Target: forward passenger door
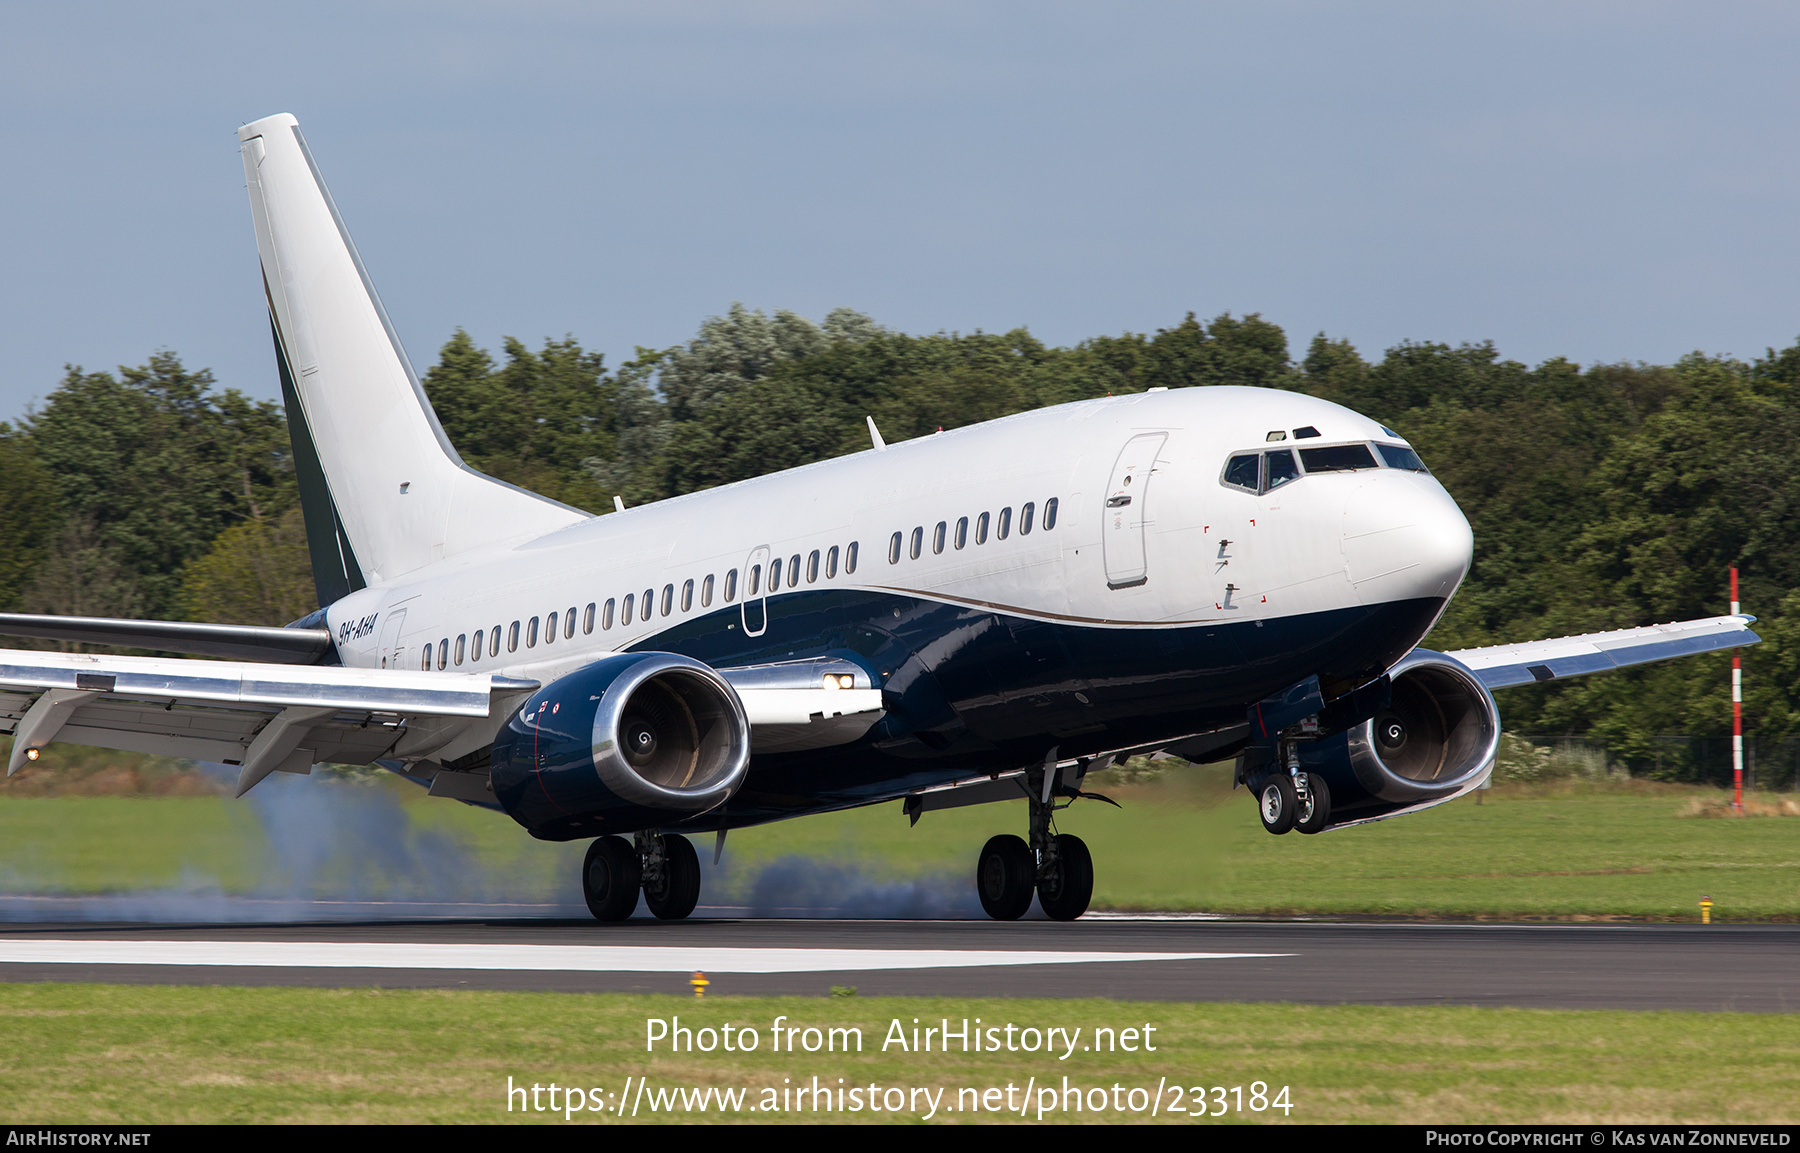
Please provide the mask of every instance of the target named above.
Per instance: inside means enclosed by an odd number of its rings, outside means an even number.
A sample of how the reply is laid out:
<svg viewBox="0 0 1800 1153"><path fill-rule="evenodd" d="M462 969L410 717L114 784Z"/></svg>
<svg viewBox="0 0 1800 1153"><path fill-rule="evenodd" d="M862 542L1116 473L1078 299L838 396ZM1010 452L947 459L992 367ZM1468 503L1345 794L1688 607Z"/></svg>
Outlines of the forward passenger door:
<svg viewBox="0 0 1800 1153"><path fill-rule="evenodd" d="M1115 590L1143 585L1147 582L1146 527L1150 523L1147 501L1149 485L1158 453L1168 436L1165 431L1135 435L1127 443L1117 459L1108 482L1103 511L1103 551L1108 587Z"/></svg>

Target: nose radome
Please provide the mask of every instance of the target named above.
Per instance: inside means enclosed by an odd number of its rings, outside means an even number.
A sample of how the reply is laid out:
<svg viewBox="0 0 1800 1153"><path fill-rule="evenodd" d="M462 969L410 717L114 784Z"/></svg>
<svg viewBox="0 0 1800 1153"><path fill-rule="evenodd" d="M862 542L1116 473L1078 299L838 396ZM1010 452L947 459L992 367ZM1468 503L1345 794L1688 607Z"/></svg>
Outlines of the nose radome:
<svg viewBox="0 0 1800 1153"><path fill-rule="evenodd" d="M1344 515L1343 549L1346 575L1364 605L1422 598L1448 599L1470 569L1474 539L1469 524L1449 494L1432 477L1389 469L1366 474L1347 499Z"/></svg>

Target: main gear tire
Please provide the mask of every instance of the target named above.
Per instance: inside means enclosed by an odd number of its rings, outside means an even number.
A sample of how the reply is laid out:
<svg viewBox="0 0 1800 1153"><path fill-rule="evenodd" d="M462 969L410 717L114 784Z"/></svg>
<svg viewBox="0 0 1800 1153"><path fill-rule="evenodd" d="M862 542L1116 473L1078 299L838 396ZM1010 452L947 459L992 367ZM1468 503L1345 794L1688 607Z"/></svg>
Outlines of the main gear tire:
<svg viewBox="0 0 1800 1153"><path fill-rule="evenodd" d="M667 834L661 837L664 861L661 880L656 885L646 881L642 887L646 905L657 918L664 920L678 920L688 917L696 906L701 887L701 871L697 854L691 842L681 835Z"/></svg>
<svg viewBox="0 0 1800 1153"><path fill-rule="evenodd" d="M984 911L996 920L1017 920L1029 909L1034 889L1036 864L1034 856L1024 840L1014 835L999 835L990 839L983 848L978 861L977 876L978 895Z"/></svg>
<svg viewBox="0 0 1800 1153"><path fill-rule="evenodd" d="M633 845L621 837L609 836L597 839L590 847L584 860L582 876L584 897L592 915L601 922L623 921L634 912L638 902L641 882L641 868L638 855Z"/></svg>
<svg viewBox="0 0 1800 1153"><path fill-rule="evenodd" d="M1057 853L1056 862L1046 875L1038 877L1037 888L1039 902L1046 915L1055 920L1070 921L1077 919L1087 910L1092 895L1094 875L1091 854L1083 841L1071 834L1058 834L1054 839Z"/></svg>

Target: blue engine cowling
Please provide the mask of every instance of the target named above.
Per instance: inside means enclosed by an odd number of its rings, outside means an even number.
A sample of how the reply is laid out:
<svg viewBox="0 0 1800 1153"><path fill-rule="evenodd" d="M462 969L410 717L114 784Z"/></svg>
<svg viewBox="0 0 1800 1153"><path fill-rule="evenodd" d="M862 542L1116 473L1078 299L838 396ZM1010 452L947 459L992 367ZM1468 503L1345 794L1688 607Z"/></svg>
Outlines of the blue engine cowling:
<svg viewBox="0 0 1800 1153"><path fill-rule="evenodd" d="M627 653L601 659L531 694L501 730L492 749L490 772L496 798L507 812L536 838L561 841L650 828L698 816L724 803L742 783L749 765L750 728L735 690L710 667L689 658L669 653Z"/></svg>
<svg viewBox="0 0 1800 1153"><path fill-rule="evenodd" d="M1390 670L1392 689L1388 704L1369 718L1340 733L1298 745L1303 768L1326 778L1332 797L1330 824L1334 826L1391 816L1444 802L1478 787L1491 771L1500 738L1500 719L1493 697L1472 670L1449 656L1416 648Z"/></svg>

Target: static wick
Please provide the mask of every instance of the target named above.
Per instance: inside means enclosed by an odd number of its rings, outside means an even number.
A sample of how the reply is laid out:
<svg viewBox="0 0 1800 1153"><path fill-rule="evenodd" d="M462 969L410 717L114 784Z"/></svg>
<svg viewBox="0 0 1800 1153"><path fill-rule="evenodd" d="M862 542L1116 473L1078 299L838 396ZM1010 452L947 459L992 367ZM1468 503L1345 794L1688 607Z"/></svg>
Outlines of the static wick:
<svg viewBox="0 0 1800 1153"><path fill-rule="evenodd" d="M705 989L710 983L703 972L695 971L689 982L694 989L695 998L703 998Z"/></svg>

